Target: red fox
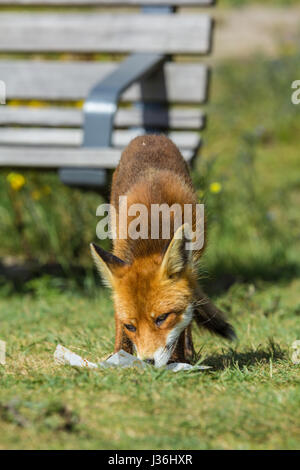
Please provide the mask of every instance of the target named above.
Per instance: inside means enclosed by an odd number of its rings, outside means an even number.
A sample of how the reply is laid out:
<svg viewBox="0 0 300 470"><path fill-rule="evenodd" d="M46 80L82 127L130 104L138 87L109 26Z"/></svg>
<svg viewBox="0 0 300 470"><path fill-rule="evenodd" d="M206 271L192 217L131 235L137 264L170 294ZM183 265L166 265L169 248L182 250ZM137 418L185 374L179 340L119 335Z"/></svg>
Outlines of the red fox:
<svg viewBox="0 0 300 470"><path fill-rule="evenodd" d="M222 313L207 297L203 292L197 281L197 262L204 248L194 251L186 249L185 226L181 226L175 231L171 224L170 236L167 240L161 236L155 239L150 238L151 220L147 214L149 237L133 239L129 237L123 238L116 236L113 241L113 254L105 251L95 244L91 244L91 252L96 265L104 281L113 291L116 333L115 340L115 352L122 349L132 354L135 350L138 357L159 367L173 361L190 362L194 356L194 350L191 329L192 321L227 339L235 339L235 332ZM119 212L119 196L127 196L128 207L133 204L143 204L151 211L151 204L178 204L182 207L186 204L197 205L197 198L186 163L176 146L165 136L147 135L133 139L123 152L118 166L113 175L110 204ZM118 235L121 223L121 218L117 215L114 230ZM127 219L128 225L132 218L127 215Z"/></svg>

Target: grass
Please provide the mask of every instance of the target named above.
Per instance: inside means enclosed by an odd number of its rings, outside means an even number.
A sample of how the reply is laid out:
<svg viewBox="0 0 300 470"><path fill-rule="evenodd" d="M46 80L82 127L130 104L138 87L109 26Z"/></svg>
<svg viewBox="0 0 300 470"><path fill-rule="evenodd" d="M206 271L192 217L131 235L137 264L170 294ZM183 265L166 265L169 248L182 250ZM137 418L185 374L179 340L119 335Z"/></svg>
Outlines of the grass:
<svg viewBox="0 0 300 470"><path fill-rule="evenodd" d="M276 60L265 60L259 57L237 62L232 61L215 68L213 76L212 95L208 111L209 118L207 130L204 135L204 146L201 158L197 160L193 176L200 200L205 202L209 221L209 244L213 249L208 249L204 269L211 273L223 271L254 279L260 270L262 277L286 274L292 275L298 262L298 256L300 221L298 212L300 180L297 147L297 137L300 130L299 107L291 104L291 84L300 73L297 51L289 56L286 51ZM10 256L21 259L37 259L43 263L61 263L66 269L71 264L78 264L87 268L91 266L88 244L95 238L95 230L98 220L95 216L96 207L103 201L102 197L94 192L84 192L63 186L55 173L24 171L26 184L18 191L13 191L7 179L10 170L2 169L0 183L0 213L2 232L0 256ZM218 194L210 192L210 184L216 181L223 187Z"/></svg>
<svg viewBox="0 0 300 470"><path fill-rule="evenodd" d="M250 5L262 5L270 7L274 7L278 6L283 7L287 7L291 5L295 5L299 2L296 0L259 0L261 1L255 0L225 0L221 1L221 0L219 2L215 2L220 6L240 7Z"/></svg>
<svg viewBox="0 0 300 470"><path fill-rule="evenodd" d="M292 51L283 51L276 61L259 57L237 62L227 62L215 68L209 112L209 121L201 158L196 161L193 177L201 201L205 201L209 227L208 247L200 268L207 291L228 314L238 333L239 344L230 345L205 333L194 335L204 364L212 366L208 372L174 373L155 370L143 371L131 370L89 371L57 366L53 363L53 351L59 342L93 361L112 351L114 331L112 304L105 289L94 286L94 279L90 274L77 279L73 274L73 266L80 265L88 269L91 265L87 244L95 238L95 209L101 200L99 195L63 187L55 174L25 172L26 184L18 191L13 191L6 179L8 170L1 170L0 191L1 241L0 256L9 254L12 260L37 260L42 263L61 263L66 277L36 279L17 287L3 279L0 288L1 339L7 341L8 354L6 366L0 366L0 448L7 448L156 449L297 449L300 443L300 370L291 360L290 344L300 337L299 269L300 222L299 213L300 189L298 139L300 130L299 107L290 104L291 84L300 74L298 56ZM217 181L219 191L211 190Z"/></svg>
<svg viewBox="0 0 300 470"><path fill-rule="evenodd" d="M235 284L228 292L218 298L218 304L230 311L230 317L237 330L241 342L231 348L224 342L205 333L200 335L195 331L196 344L201 351L203 363L212 366L211 371L196 373L173 373L153 369L149 371L119 370L88 371L54 364L53 353L57 343L62 343L85 357L95 360L111 351L113 336L113 315L111 303L104 290L92 297L71 290L64 292L54 286L51 278L35 281L33 292L0 299L1 323L1 337L8 340L8 364L0 369L0 413L1 429L0 448L53 449L141 449L145 448L162 449L296 449L299 445L300 394L299 381L299 367L291 363L289 346L294 339L300 336L299 320L300 308L298 294L300 286L299 280L281 284L263 283L259 286Z"/></svg>

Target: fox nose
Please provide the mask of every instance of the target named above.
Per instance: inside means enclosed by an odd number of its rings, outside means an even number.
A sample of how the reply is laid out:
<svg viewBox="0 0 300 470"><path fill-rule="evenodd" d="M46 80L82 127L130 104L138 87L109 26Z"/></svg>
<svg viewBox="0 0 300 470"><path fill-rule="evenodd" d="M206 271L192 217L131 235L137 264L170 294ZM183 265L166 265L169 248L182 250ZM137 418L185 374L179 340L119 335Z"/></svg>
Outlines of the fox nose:
<svg viewBox="0 0 300 470"><path fill-rule="evenodd" d="M152 359L148 358L144 360L145 362L149 364L154 365L154 359Z"/></svg>

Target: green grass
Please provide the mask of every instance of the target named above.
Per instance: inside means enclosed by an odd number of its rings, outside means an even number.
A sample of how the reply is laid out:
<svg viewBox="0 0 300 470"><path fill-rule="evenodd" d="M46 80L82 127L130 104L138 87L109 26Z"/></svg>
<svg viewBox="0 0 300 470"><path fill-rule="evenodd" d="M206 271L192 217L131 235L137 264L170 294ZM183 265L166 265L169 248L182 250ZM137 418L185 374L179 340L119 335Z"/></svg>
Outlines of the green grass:
<svg viewBox="0 0 300 470"><path fill-rule="evenodd" d="M220 6L240 7L244 6L251 5L274 7L278 6L287 7L291 5L295 5L298 4L298 0L220 0L216 0L216 4Z"/></svg>
<svg viewBox="0 0 300 470"><path fill-rule="evenodd" d="M113 343L113 311L106 293L102 290L91 298L75 291L60 292L51 280L43 279L37 282L32 293L0 299L1 337L7 339L8 351L7 365L0 368L0 415L1 429L0 448L56 449L141 449L145 448L162 449L294 449L299 447L300 392L299 381L299 367L291 363L289 346L293 340L300 337L299 280L281 284L263 283L259 286L235 284L227 293L218 298L218 304L229 311L240 340L232 349L224 342L205 333L194 332L197 346L201 351L203 363L212 366L210 371L195 373L174 373L153 369L149 371L119 370L88 371L54 364L53 353L57 343L61 343L93 361L111 351Z"/></svg>
<svg viewBox="0 0 300 470"><path fill-rule="evenodd" d="M6 176L9 170L1 170L0 191L1 242L0 256L9 255L12 259L62 263L65 278L43 278L17 288L3 279L0 288L0 339L7 341L8 355L6 366L0 366L0 448L32 448L191 449L296 449L300 443L299 421L300 415L300 369L290 359L290 345L296 339L300 339L299 304L300 244L300 188L299 155L300 108L291 104L291 83L300 76L299 60L295 51L283 51L276 61L255 57L244 61L223 63L214 69L208 124L202 156L196 162L193 177L201 201L205 201L208 218L208 247L200 267L206 289L226 312L237 330L240 343L232 346L205 333L195 335L197 347L205 364L212 365L210 371L198 373L174 373L159 371L116 370L88 371L54 365L53 354L56 344L61 343L93 361L112 351L114 332L112 304L105 289L95 286L91 275L76 278L73 273L76 266L92 267L87 244L94 239L97 220L95 210L101 199L99 195L63 187L55 174L26 172L26 184L18 193L10 188ZM221 192L210 191L213 182L221 183ZM41 197L34 199L36 189Z"/></svg>
<svg viewBox="0 0 300 470"><path fill-rule="evenodd" d="M201 158L197 160L193 176L200 200L205 202L209 221L209 244L213 249L208 249L204 269L212 273L233 272L247 278L255 278L260 270L262 277L286 274L290 276L299 262L298 257L300 221L298 208L300 183L297 146L300 129L299 107L291 104L291 84L300 74L298 55L282 55L276 60L265 60L259 57L237 62L231 61L214 69L211 98L208 108L208 127L204 134L204 146ZM41 263L60 262L66 269L70 264L91 267L88 244L95 239L95 230L99 219L95 215L96 208L103 200L101 196L93 192L84 192L63 186L55 173L43 173L24 171L27 184L19 191L12 191L6 178L10 170L2 169L0 183L1 256L9 255L21 259L38 259ZM210 193L210 184L215 181L222 183L222 191L217 194Z"/></svg>

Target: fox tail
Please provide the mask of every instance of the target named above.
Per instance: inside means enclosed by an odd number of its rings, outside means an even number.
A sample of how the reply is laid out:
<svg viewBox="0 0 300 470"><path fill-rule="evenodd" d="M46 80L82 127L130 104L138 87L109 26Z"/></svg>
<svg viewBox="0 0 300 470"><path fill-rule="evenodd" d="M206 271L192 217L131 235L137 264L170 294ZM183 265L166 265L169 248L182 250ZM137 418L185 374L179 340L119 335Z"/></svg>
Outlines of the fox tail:
<svg viewBox="0 0 300 470"><path fill-rule="evenodd" d="M207 329L211 332L231 341L238 339L234 329L230 323L226 321L225 317L222 311L215 306L207 297L203 297L200 301L196 302L194 310L194 319L198 327L201 328L203 327Z"/></svg>

